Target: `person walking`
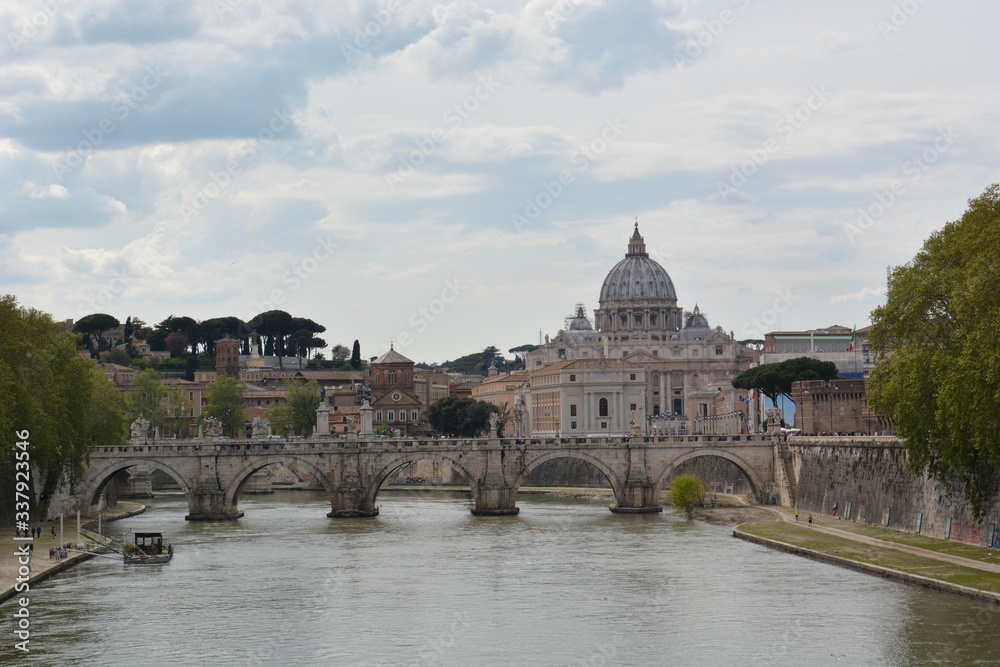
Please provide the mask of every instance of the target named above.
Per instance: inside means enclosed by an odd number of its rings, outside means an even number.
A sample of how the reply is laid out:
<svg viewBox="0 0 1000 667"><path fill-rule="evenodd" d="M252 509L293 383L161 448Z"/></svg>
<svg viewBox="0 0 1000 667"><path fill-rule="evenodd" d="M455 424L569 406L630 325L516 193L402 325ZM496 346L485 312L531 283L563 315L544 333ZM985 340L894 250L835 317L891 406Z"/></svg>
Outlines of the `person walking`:
<svg viewBox="0 0 1000 667"><path fill-rule="evenodd" d="M798 521L799 519L799 511L797 508L795 511L795 520Z"/></svg>
<svg viewBox="0 0 1000 667"><path fill-rule="evenodd" d="M808 517L808 523L810 526L811 527L813 520L811 514Z"/></svg>

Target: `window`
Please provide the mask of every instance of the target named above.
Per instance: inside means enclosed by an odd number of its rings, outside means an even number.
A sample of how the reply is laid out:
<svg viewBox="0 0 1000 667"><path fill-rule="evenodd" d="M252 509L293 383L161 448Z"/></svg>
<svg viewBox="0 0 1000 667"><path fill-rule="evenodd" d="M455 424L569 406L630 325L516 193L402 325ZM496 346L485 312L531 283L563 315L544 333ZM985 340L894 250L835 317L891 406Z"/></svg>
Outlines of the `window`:
<svg viewBox="0 0 1000 667"><path fill-rule="evenodd" d="M607 422L601 422L601 427L602 429L606 429L607 427Z"/></svg>
<svg viewBox="0 0 1000 667"><path fill-rule="evenodd" d="M652 379L652 386L657 389L660 385L659 379L659 375L658 373L654 373Z"/></svg>
<svg viewBox="0 0 1000 667"><path fill-rule="evenodd" d="M632 373L631 375L630 373L630 378L628 378L632 381L636 380L636 374Z"/></svg>
<svg viewBox="0 0 1000 667"><path fill-rule="evenodd" d="M574 382L576 381L576 376L575 374L571 374L569 377L569 381Z"/></svg>
<svg viewBox="0 0 1000 667"><path fill-rule="evenodd" d="M396 384L397 375L396 371L387 371L387 380L388 384Z"/></svg>
<svg viewBox="0 0 1000 667"><path fill-rule="evenodd" d="M376 414L376 421L377 421L381 422L383 419L383 415L382 411L377 411Z"/></svg>
<svg viewBox="0 0 1000 667"><path fill-rule="evenodd" d="M635 404L631 404L630 407L630 411L634 411L637 409L637 405Z"/></svg>
<svg viewBox="0 0 1000 667"><path fill-rule="evenodd" d="M573 417L577 416L577 407L575 404L571 404L570 407L570 416Z"/></svg>
<svg viewBox="0 0 1000 667"><path fill-rule="evenodd" d="M418 420L418 411L416 410L412 410L411 413L411 420L415 422L419 421Z"/></svg>
<svg viewBox="0 0 1000 667"><path fill-rule="evenodd" d="M574 422L571 422L570 428L575 430L576 428L577 430L577 422L573 421Z"/></svg>
<svg viewBox="0 0 1000 667"><path fill-rule="evenodd" d="M608 400L605 398L601 398L599 401L599 417L605 417L609 416L608 407Z"/></svg>
<svg viewBox="0 0 1000 667"><path fill-rule="evenodd" d="M721 346L716 346L716 355L722 355L723 353L723 347Z"/></svg>
<svg viewBox="0 0 1000 667"><path fill-rule="evenodd" d="M558 349L558 353L557 354L559 359L565 359L566 357L566 353L565 349Z"/></svg>
<svg viewBox="0 0 1000 667"><path fill-rule="evenodd" d="M388 421L395 421L395 411L389 409L388 414Z"/></svg>
<svg viewBox="0 0 1000 667"><path fill-rule="evenodd" d="M653 410L653 417L661 415L660 414L660 406L658 405L654 405Z"/></svg>

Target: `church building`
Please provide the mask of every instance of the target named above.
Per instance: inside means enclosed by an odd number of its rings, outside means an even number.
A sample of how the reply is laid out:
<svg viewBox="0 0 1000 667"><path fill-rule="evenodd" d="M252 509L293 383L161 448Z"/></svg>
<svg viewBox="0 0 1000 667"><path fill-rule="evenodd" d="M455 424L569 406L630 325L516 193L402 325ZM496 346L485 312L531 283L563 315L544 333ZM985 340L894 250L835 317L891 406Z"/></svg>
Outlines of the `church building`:
<svg viewBox="0 0 1000 667"><path fill-rule="evenodd" d="M580 303L565 328L526 356L526 366L531 378L524 388L522 433L578 435L582 432L626 433L633 408L641 417L643 433L700 433L721 432L720 423L725 420L727 429L745 422L746 394L733 388L730 381L751 365L753 352L717 325L714 329L696 304L688 313L679 306L674 284L665 269L648 255L637 221L624 258L609 271L602 285L593 324ZM568 372L568 363L577 360L591 360L578 366L581 373ZM573 394L573 401L555 399L553 392ZM532 401L542 401L543 409L532 409ZM608 386L614 368L615 388ZM591 378L602 386L588 388ZM605 360L605 369L596 368L600 359ZM558 415L551 414L556 404L560 406Z"/></svg>

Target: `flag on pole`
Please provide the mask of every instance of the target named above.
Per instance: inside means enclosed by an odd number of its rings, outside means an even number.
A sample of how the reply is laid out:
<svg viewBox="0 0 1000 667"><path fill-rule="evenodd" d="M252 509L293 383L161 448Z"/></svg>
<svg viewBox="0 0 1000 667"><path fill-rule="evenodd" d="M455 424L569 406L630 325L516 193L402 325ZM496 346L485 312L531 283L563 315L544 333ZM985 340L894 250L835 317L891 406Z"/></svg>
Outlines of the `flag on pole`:
<svg viewBox="0 0 1000 667"><path fill-rule="evenodd" d="M852 353L855 349L856 331L856 324L852 332L851 339L847 351Z"/></svg>

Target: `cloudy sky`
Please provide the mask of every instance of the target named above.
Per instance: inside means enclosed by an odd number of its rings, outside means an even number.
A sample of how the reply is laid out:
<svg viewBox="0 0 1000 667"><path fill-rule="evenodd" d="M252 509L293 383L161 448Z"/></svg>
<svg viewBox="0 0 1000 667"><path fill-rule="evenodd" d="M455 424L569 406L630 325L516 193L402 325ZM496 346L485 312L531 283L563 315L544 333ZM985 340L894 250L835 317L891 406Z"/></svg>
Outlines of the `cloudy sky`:
<svg viewBox="0 0 1000 667"><path fill-rule="evenodd" d="M695 307L739 338L833 324L864 326L883 297L887 267L909 261L930 232L959 217L970 199L1000 179L1000 52L994 40L1000 5L987 1L850 0L834 3L749 0L611 0L299 2L220 0L201 2L7 1L0 10L0 290L63 320L101 311L154 323L169 315L250 317L275 307L319 321L330 344L360 339L364 356L380 354L390 343L416 361L441 362L494 344L503 350L555 333L579 301L592 313L607 270L623 257L636 217L650 252L670 273L683 308Z"/></svg>

